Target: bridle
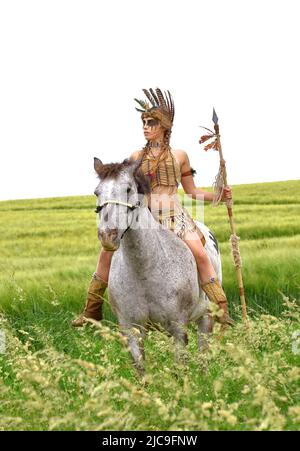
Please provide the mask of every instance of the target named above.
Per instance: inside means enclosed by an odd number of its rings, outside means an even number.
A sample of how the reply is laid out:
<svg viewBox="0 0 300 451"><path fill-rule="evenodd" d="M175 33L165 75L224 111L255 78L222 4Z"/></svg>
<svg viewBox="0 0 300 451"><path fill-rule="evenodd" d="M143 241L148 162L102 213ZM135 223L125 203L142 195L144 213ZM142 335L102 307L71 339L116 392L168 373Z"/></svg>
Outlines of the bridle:
<svg viewBox="0 0 300 451"><path fill-rule="evenodd" d="M137 201L135 205L130 203L123 202L118 200L107 200L96 207L95 211L96 213L100 213L104 207L110 204L121 205L126 207L133 211L137 208L140 208L141 206L141 202L139 201ZM133 221L133 216L130 224L125 230L122 234L121 239L122 239L124 235L128 230L131 226Z"/></svg>
<svg viewBox="0 0 300 451"><path fill-rule="evenodd" d="M137 201L135 205L128 203L116 200L107 200L96 207L95 211L96 213L100 213L103 208L107 205L109 204L113 204L125 206L129 208L129 209L133 211L135 209L141 206L141 205L140 201Z"/></svg>

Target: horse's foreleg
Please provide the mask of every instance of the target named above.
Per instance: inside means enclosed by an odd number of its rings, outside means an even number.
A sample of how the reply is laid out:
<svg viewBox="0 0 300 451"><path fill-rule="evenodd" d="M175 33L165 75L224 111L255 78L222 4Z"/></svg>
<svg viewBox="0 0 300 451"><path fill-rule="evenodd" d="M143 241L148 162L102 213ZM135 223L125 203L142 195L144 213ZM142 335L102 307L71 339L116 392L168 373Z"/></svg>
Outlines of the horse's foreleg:
<svg viewBox="0 0 300 451"><path fill-rule="evenodd" d="M208 349L209 347L209 336L212 332L213 328L213 321L210 315L207 313L197 321L198 327L198 346L200 351L204 351Z"/></svg>
<svg viewBox="0 0 300 451"><path fill-rule="evenodd" d="M123 330L123 332L127 338L129 349L131 353L133 359L134 365L140 377L144 375L144 335L139 328L133 328L131 329Z"/></svg>
<svg viewBox="0 0 300 451"><path fill-rule="evenodd" d="M175 358L178 363L185 364L187 360L186 347L188 343L188 337L186 327L186 325L178 323L172 323L172 324L169 328L168 326L168 331L171 333L175 340Z"/></svg>

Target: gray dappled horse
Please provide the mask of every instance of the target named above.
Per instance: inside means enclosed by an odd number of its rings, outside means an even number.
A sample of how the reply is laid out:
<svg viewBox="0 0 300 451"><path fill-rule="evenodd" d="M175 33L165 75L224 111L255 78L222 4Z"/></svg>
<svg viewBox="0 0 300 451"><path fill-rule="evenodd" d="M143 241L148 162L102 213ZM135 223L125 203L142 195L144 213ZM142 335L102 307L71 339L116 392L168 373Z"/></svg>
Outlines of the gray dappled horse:
<svg viewBox="0 0 300 451"><path fill-rule="evenodd" d="M188 246L172 232L160 225L153 217L143 200L150 189L148 180L138 169L139 163L126 160L122 163L103 165L101 161L95 158L94 167L99 176L100 181L95 191L98 206L96 210L99 214L98 235L103 247L108 250L115 250L111 264L108 284L109 300L122 331L127 337L130 350L139 373L143 373L143 362L144 356L143 341L149 324L159 324L175 338L177 354L182 345L187 344L187 325L192 320L198 325L199 349L207 348L207 335L211 330L211 323L208 314L208 301L199 284L196 262ZM206 239L205 249L211 260L219 279L221 280L221 261L216 240L208 228L200 223L196 223Z"/></svg>

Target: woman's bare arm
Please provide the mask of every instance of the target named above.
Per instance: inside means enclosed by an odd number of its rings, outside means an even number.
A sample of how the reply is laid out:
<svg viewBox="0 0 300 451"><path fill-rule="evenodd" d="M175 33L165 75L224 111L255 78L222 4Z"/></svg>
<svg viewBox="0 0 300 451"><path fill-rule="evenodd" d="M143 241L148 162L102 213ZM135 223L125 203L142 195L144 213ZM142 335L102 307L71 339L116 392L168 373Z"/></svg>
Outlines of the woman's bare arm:
<svg viewBox="0 0 300 451"><path fill-rule="evenodd" d="M194 180L192 175L187 175L182 177L181 182L185 193L194 199L202 200L207 201L212 201L214 197L214 193L205 191L195 186ZM191 165L187 153L184 151L180 151L181 169L181 174L185 174L187 172L191 170Z"/></svg>

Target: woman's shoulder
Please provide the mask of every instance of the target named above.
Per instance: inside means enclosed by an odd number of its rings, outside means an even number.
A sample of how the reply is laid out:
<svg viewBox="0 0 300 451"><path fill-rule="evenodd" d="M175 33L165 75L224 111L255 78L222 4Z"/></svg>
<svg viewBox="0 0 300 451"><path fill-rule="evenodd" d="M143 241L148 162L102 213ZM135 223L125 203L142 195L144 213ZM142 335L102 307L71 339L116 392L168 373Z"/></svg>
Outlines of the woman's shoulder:
<svg viewBox="0 0 300 451"><path fill-rule="evenodd" d="M181 149L172 149L172 152L178 161L182 164L186 161L187 157L187 152Z"/></svg>
<svg viewBox="0 0 300 451"><path fill-rule="evenodd" d="M172 152L175 154L184 156L188 154L187 153L185 150L181 149L172 149Z"/></svg>

